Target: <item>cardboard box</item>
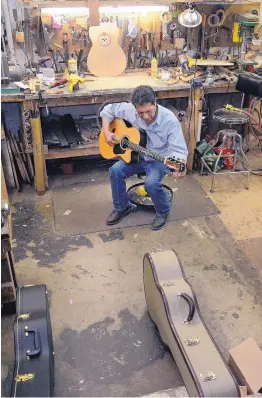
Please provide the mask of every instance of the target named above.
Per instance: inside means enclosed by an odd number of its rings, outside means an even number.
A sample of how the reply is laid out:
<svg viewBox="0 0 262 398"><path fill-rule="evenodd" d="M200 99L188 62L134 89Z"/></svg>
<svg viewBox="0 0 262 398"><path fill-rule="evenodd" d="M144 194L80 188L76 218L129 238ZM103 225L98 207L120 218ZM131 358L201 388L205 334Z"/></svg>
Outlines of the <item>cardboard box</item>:
<svg viewBox="0 0 262 398"><path fill-rule="evenodd" d="M257 344L253 338L248 338L239 345L233 348L229 352L229 364L233 371L239 383L246 386L249 394L254 394L262 392L262 352Z"/></svg>

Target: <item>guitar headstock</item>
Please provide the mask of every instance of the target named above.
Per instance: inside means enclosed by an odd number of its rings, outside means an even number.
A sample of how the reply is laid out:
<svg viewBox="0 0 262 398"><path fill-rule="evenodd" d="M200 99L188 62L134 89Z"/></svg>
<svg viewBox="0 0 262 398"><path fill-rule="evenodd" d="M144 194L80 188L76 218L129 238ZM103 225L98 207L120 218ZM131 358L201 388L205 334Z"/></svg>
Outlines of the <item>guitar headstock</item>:
<svg viewBox="0 0 262 398"><path fill-rule="evenodd" d="M185 161L181 159L173 157L171 157L166 160L165 165L173 171L179 172L180 173L184 171L186 167Z"/></svg>

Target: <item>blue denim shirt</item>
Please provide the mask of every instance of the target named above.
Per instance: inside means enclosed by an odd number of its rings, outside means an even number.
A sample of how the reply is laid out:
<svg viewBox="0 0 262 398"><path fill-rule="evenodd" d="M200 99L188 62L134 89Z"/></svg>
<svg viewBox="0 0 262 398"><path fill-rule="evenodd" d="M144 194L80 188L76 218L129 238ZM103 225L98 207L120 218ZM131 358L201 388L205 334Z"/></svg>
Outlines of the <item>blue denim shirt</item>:
<svg viewBox="0 0 262 398"><path fill-rule="evenodd" d="M130 123L136 128L145 130L147 134L147 149L151 150L163 156L179 158L186 161L188 155L188 151L180 124L175 115L169 110L161 105L157 105L158 109L157 118L152 124L148 125L140 118L134 106L130 103L116 103L112 104L106 105L100 114L101 118L109 121L110 122L115 118L124 119Z"/></svg>

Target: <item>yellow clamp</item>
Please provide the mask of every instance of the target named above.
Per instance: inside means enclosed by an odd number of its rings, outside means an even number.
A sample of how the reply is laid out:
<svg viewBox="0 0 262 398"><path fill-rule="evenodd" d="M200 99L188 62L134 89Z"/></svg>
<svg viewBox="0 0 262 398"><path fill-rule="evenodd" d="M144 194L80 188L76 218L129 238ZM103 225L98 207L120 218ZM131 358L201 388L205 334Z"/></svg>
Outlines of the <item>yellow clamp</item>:
<svg viewBox="0 0 262 398"><path fill-rule="evenodd" d="M27 374L20 374L15 377L15 381L18 382L23 382L33 379L35 377L35 373L29 373Z"/></svg>
<svg viewBox="0 0 262 398"><path fill-rule="evenodd" d="M77 83L82 83L86 81L86 79L79 76L75 74L69 74L67 70L65 73L67 81L69 82L68 91L72 92L74 87Z"/></svg>
<svg viewBox="0 0 262 398"><path fill-rule="evenodd" d="M224 107L228 110L233 111L238 111L238 109L229 104L228 104Z"/></svg>

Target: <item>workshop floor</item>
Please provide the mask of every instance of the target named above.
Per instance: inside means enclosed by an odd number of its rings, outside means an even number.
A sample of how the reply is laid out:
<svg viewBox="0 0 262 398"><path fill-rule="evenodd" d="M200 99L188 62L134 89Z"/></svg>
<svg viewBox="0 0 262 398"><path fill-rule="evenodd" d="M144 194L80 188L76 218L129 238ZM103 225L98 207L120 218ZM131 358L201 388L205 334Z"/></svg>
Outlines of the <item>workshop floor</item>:
<svg viewBox="0 0 262 398"><path fill-rule="evenodd" d="M147 225L119 230L72 236L60 234L55 230L51 189L44 197L37 197L29 191L13 196L13 234L17 276L19 284L31 284L46 283L49 292L56 362L56 396L137 396L183 385L180 375L167 349L163 346L146 310L143 288L142 269L143 254L153 250L175 249L180 257L186 273L197 295L202 314L223 354L227 358L228 350L251 335L262 348L262 260L261 256L262 234L262 211L261 207L262 187L262 178L252 175L249 192L244 189L242 177L218 177L216 185L216 192L210 196L222 214L170 222L162 231L154 232ZM12 335L11 317L3 317L2 322L2 359L11 369ZM67 185L67 180L85 182L85 176L62 177L63 185L72 190L71 185ZM196 177L209 196L210 176Z"/></svg>

